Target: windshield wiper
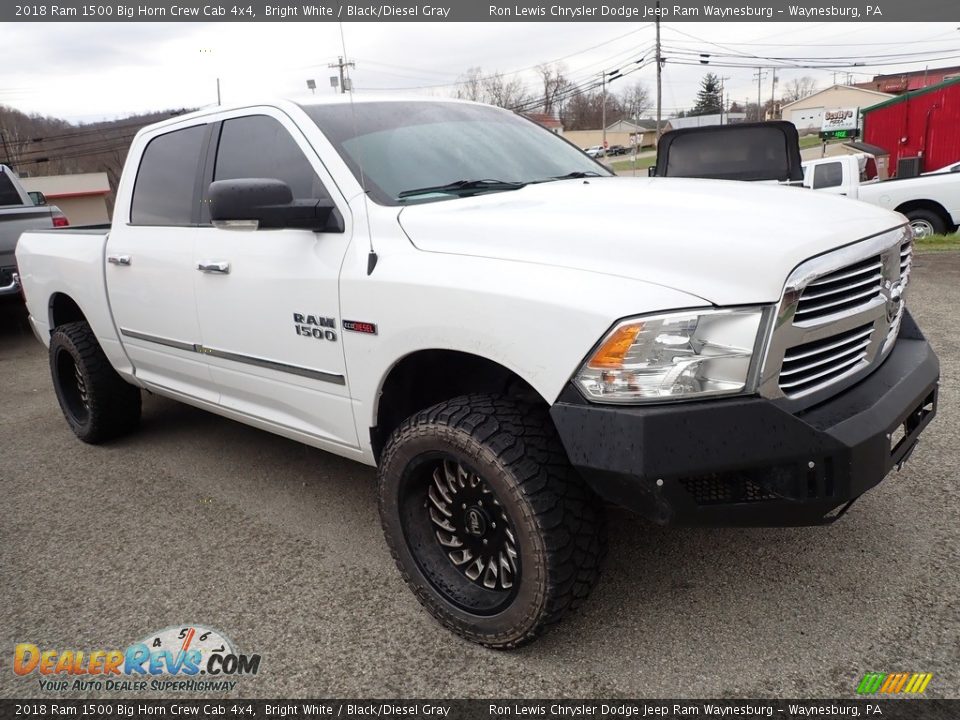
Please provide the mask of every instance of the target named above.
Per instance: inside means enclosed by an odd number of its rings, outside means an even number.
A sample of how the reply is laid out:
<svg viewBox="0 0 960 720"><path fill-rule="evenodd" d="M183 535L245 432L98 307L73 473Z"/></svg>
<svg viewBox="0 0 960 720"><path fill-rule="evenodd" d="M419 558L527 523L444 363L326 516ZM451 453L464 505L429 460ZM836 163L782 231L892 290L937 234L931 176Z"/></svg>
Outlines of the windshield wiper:
<svg viewBox="0 0 960 720"><path fill-rule="evenodd" d="M559 176L554 176L550 179L556 180L573 179L592 177L603 177L601 173L594 171L574 171L565 175Z"/></svg>
<svg viewBox="0 0 960 720"><path fill-rule="evenodd" d="M527 183L487 179L480 180L461 180L442 185L405 190L397 194L398 199L419 195L433 193L454 193L467 190L510 190L523 188Z"/></svg>
<svg viewBox="0 0 960 720"><path fill-rule="evenodd" d="M533 181L529 184L535 184L551 182L559 180L576 179L592 177L605 177L601 173L593 171L574 171L564 175L551 177Z"/></svg>

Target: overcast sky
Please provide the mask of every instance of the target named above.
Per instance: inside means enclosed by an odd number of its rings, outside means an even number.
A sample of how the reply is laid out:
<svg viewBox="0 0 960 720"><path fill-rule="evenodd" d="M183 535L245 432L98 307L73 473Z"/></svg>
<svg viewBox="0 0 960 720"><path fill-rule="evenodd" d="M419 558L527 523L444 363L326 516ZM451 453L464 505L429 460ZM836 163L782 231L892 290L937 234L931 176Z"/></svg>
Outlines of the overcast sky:
<svg viewBox="0 0 960 720"><path fill-rule="evenodd" d="M0 51L4 70L0 84L0 104L80 122L123 117L135 112L207 105L216 102L216 77L220 77L223 102L305 93L305 79L315 78L319 93L331 93L328 64L344 52L337 23L7 23ZM347 56L357 64L351 75L357 91L394 90L441 95L451 95L458 77L471 66L514 74L535 88L537 78L531 68L543 62L562 61L573 80L581 83L602 70L637 68L631 62L650 57L655 30L647 23L365 23L343 23ZM725 77L731 99L741 102L758 97L752 68L700 67L696 53L711 53L711 63L773 64L769 57L818 58L854 56L866 64L881 55L904 54L896 64L853 67L854 81L867 80L874 74L960 64L960 33L956 23L665 23L661 27L665 58L663 101L665 117L693 103L701 76L710 69ZM833 83L833 70L790 69L778 71L781 83L808 74L823 88ZM648 66L611 85L612 92L638 80L654 91L655 67ZM763 100L769 99L771 77L768 73L761 86ZM720 53L756 56L752 59L720 59ZM837 70L841 83L848 71Z"/></svg>

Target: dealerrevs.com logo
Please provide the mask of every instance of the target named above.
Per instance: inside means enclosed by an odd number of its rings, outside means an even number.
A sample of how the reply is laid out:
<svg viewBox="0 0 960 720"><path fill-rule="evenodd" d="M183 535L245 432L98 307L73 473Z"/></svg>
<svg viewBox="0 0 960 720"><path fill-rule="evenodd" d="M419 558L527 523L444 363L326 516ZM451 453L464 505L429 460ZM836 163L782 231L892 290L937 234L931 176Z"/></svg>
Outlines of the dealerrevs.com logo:
<svg viewBox="0 0 960 720"><path fill-rule="evenodd" d="M84 691L196 691L205 692L234 690L239 677L257 675L262 657L258 654L244 654L237 652L232 642L218 631L196 624L183 624L152 633L123 649L91 650L67 649L45 649L33 643L20 643L15 646L13 671L21 677L36 677L41 690L51 692Z"/></svg>

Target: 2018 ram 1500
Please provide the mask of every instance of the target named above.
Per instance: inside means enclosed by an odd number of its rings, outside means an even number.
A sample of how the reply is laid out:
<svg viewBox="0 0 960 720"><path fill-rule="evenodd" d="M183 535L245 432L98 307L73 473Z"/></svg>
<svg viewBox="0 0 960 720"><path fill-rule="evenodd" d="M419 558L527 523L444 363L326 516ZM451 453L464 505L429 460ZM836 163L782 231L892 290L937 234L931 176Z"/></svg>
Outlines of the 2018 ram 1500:
<svg viewBox="0 0 960 720"><path fill-rule="evenodd" d="M24 233L17 251L33 328L49 350L54 389L70 427L84 442L104 442L136 427L144 388L379 468L379 514L398 568L418 599L442 624L472 641L506 649L528 641L584 600L597 579L604 548L602 501L618 503L661 523L796 525L829 523L907 457L936 409L939 363L903 303L911 271L911 233L902 216L879 208L791 188L719 181L618 178L564 140L510 112L472 103L434 100L342 98L210 109L145 128L134 139L119 187L112 229Z"/></svg>

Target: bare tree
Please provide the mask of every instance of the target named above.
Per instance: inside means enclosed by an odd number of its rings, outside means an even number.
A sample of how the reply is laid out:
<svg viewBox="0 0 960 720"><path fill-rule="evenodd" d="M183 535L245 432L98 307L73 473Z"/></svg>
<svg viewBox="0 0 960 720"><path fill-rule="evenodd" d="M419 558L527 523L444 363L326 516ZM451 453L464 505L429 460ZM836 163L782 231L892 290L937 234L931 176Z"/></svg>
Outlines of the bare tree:
<svg viewBox="0 0 960 720"><path fill-rule="evenodd" d="M563 120L564 128L571 130L595 130L603 128L603 94L600 89L582 91L571 95L566 105ZM606 121L608 125L629 116L629 110L620 97L607 92L606 99Z"/></svg>
<svg viewBox="0 0 960 720"><path fill-rule="evenodd" d="M490 104L505 108L515 108L529 104L530 97L526 90L524 83L517 77L511 80L506 80L500 72L496 72L484 78L484 86L486 101Z"/></svg>
<svg viewBox="0 0 960 720"><path fill-rule="evenodd" d="M809 96L815 92L817 83L814 79L808 76L804 76L800 78L794 78L786 83L782 99L784 104L791 103Z"/></svg>
<svg viewBox="0 0 960 720"><path fill-rule="evenodd" d="M457 98L486 103L506 108L513 108L529 104L531 99L523 83L518 77L508 81L501 72L497 71L485 75L480 67L471 67L458 79L455 94Z"/></svg>
<svg viewBox="0 0 960 720"><path fill-rule="evenodd" d="M563 108L566 102L566 98L573 86L566 76L566 67L562 64L556 64L550 65L542 64L537 67L537 71L542 80L543 92L541 110L546 114L560 117L563 113Z"/></svg>
<svg viewBox="0 0 960 720"><path fill-rule="evenodd" d="M458 78L455 96L460 99L464 99L479 102L484 102L483 76L481 67L471 67L462 75Z"/></svg>
<svg viewBox="0 0 960 720"><path fill-rule="evenodd" d="M652 103L649 91L645 85L641 82L637 82L632 85L627 87L621 94L621 100L624 111L634 120L642 116L652 107Z"/></svg>

